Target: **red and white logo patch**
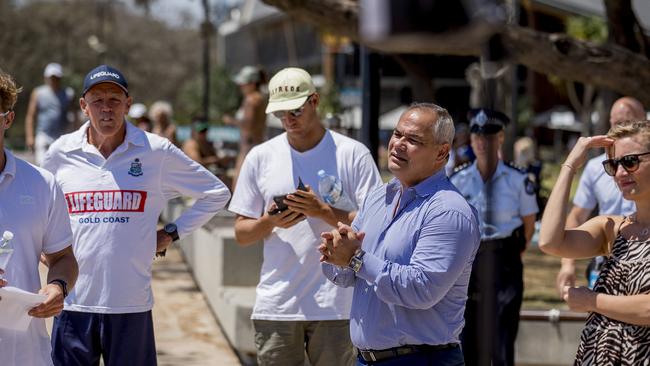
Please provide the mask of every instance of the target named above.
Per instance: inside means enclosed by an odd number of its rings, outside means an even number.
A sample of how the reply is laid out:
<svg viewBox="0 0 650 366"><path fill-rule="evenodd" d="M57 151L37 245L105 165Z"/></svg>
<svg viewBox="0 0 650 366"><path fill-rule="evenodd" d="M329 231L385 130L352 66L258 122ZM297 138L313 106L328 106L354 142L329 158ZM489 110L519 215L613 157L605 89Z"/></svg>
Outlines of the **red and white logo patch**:
<svg viewBox="0 0 650 366"><path fill-rule="evenodd" d="M147 195L147 191L123 190L103 190L101 191L92 191L70 192L65 194L69 214L74 214L100 212L144 212Z"/></svg>

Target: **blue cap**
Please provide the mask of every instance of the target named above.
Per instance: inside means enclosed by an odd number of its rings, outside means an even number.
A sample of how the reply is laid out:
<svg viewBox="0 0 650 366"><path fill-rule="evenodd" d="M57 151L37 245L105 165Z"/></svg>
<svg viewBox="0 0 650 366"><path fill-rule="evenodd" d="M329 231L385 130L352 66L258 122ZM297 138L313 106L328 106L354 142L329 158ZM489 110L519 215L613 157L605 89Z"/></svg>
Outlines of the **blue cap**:
<svg viewBox="0 0 650 366"><path fill-rule="evenodd" d="M495 134L503 130L509 122L509 118L503 113L491 109L483 108L476 108L478 109L473 109L468 112L468 117L470 121L470 133L481 134Z"/></svg>
<svg viewBox="0 0 650 366"><path fill-rule="evenodd" d="M122 88L128 96L128 85L127 81L120 71L114 68L107 65L100 65L89 72L84 79L82 96L86 94L87 91L94 86L101 83L113 83L117 85Z"/></svg>

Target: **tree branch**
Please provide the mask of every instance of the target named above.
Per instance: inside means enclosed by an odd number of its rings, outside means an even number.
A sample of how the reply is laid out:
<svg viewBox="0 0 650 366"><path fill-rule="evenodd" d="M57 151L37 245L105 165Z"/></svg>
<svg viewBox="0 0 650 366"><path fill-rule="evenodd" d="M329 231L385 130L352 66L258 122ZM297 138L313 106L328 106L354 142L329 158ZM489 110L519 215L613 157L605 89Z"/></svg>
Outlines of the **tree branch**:
<svg viewBox="0 0 650 366"><path fill-rule="evenodd" d="M631 0L604 0L606 11L608 30L610 41L628 49L634 52L640 53L650 57L650 42L643 32L640 24L632 8Z"/></svg>
<svg viewBox="0 0 650 366"><path fill-rule="evenodd" d="M514 25L498 26L475 22L457 31L437 34L403 35L375 43L366 43L359 39L358 28L359 4L353 0L262 0L268 4L277 7L291 16L299 18L336 33L347 36L379 51L386 53L438 54L457 55L479 55L486 40L491 34L497 34L501 36L511 62L523 65L543 74L553 74L568 80L591 84L595 86L608 88L625 95L635 96L646 105L650 105L650 62L645 56L612 44L598 45L573 39L564 34L549 34Z"/></svg>

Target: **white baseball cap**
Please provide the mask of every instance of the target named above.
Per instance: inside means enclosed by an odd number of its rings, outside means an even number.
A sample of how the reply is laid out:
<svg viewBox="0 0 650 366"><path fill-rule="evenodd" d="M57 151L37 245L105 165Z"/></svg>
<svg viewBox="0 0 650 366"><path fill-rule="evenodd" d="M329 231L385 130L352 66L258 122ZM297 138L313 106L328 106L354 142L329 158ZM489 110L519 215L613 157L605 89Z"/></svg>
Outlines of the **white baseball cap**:
<svg viewBox="0 0 650 366"><path fill-rule="evenodd" d="M241 85L252 83L256 83L260 81L260 71L258 67L252 66L244 66L233 78L233 80L236 84Z"/></svg>
<svg viewBox="0 0 650 366"><path fill-rule="evenodd" d="M128 115L130 118L137 119L143 117L147 112L147 108L144 104L140 103L135 103L133 104L132 104L129 110Z"/></svg>
<svg viewBox="0 0 650 366"><path fill-rule="evenodd" d="M278 111L294 110L302 106L306 101L308 97L316 92L311 76L305 70L298 68L285 68L274 75L271 79L268 86L270 97L266 110L266 114Z"/></svg>
<svg viewBox="0 0 650 366"><path fill-rule="evenodd" d="M56 77L61 78L63 75L63 70L61 65L57 63L51 63L47 64L44 70L44 74L43 74L45 78Z"/></svg>

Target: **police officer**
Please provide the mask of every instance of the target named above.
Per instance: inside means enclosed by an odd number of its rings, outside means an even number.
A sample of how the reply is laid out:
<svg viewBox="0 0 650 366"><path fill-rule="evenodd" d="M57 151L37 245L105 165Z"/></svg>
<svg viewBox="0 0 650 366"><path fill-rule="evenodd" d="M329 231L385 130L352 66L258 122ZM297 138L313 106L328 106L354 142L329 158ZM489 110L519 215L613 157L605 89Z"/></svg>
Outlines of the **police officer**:
<svg viewBox="0 0 650 366"><path fill-rule="evenodd" d="M538 211L534 184L523 170L502 161L499 156L504 139L504 128L509 120L503 113L487 109L470 110L470 142L476 157L475 161L457 168L450 178L452 182L472 205L479 211L481 218L481 245L474 261L470 280L465 317L466 324L461 339L467 366L477 365L481 356L484 364L489 363L490 350L492 365L514 365L514 347L518 326L523 290L523 270L521 254L533 235L535 218Z"/></svg>

